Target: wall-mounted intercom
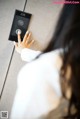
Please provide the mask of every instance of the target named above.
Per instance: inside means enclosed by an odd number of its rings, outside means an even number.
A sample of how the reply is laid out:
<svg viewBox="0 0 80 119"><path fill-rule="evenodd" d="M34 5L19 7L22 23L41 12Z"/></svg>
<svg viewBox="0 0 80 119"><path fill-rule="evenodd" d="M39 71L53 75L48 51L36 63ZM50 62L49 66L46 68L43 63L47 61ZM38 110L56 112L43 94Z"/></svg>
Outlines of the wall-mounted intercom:
<svg viewBox="0 0 80 119"><path fill-rule="evenodd" d="M9 38L9 40L14 41L18 42L17 41L17 34L19 30L21 33L21 38L23 39L24 36L28 28L31 16L31 14L30 13L26 13L19 10L15 10L14 18L13 21L10 33Z"/></svg>

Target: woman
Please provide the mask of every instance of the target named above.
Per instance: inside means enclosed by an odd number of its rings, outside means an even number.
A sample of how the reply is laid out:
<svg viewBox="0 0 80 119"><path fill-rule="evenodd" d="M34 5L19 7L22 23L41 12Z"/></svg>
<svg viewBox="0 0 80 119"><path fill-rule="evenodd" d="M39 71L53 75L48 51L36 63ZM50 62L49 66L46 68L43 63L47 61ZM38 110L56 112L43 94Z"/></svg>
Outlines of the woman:
<svg viewBox="0 0 80 119"><path fill-rule="evenodd" d="M55 31L55 32L47 48L42 53L38 51L33 51L26 48L27 49L24 48L27 43L27 46L25 47L29 47L26 40L30 40L29 39L31 33L27 33L24 38L22 42L21 42L20 38L20 34L18 34L18 44L16 44L16 49L22 49L21 54L22 58L26 60L31 61L31 59L33 59L38 55L39 55L36 59L29 63L24 66L19 73L18 78L18 82L17 90L14 101L11 114L11 119L41 119L45 117L48 113L59 106L61 99L61 97L64 97L68 99L70 103L69 106L68 116L64 118L75 119L75 118L79 119L80 117L80 96L79 92L80 88L80 74L79 76L80 68L80 6L75 4L76 5L64 5L57 25ZM76 112L72 115L71 114L71 108L73 104L76 108Z"/></svg>

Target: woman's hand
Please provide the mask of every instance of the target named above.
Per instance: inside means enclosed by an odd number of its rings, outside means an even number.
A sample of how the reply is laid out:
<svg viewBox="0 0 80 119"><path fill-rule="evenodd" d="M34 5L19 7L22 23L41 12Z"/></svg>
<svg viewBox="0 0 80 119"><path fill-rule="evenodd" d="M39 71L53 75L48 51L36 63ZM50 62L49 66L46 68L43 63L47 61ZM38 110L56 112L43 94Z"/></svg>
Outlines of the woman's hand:
<svg viewBox="0 0 80 119"><path fill-rule="evenodd" d="M22 49L27 48L28 48L33 44L34 40L30 40L31 36L31 32L27 31L23 39L23 41L21 41L21 35L19 31L18 34L18 43L14 42L16 51L19 53L21 53Z"/></svg>

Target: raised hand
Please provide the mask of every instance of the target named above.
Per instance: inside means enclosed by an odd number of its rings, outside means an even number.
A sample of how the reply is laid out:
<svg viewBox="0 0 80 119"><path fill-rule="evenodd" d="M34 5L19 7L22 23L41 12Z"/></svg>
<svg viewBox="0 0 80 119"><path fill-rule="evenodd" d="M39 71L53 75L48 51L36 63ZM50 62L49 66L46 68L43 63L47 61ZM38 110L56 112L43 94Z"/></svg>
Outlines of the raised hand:
<svg viewBox="0 0 80 119"><path fill-rule="evenodd" d="M27 31L22 41L21 40L21 35L19 31L18 34L18 43L14 42L16 51L19 53L21 53L21 50L24 48L28 48L33 44L34 40L30 40L31 36L31 32Z"/></svg>

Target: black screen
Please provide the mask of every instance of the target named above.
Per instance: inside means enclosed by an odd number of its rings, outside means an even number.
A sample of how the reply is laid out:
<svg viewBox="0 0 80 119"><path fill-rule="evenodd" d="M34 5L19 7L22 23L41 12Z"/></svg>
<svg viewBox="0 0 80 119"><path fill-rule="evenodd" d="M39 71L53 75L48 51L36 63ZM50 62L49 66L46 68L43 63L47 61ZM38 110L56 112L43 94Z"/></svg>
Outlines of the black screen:
<svg viewBox="0 0 80 119"><path fill-rule="evenodd" d="M23 39L24 36L26 31L27 31L29 24L31 16L31 14L27 13L17 10L16 9L13 21L11 30L9 38L9 40L16 41L17 43L17 37L16 30L19 29L21 30L21 38Z"/></svg>

